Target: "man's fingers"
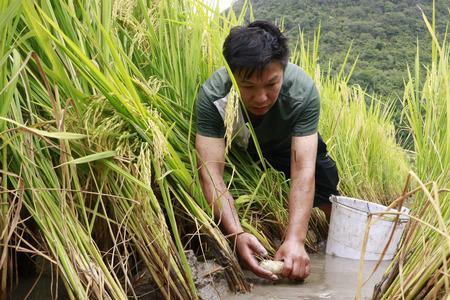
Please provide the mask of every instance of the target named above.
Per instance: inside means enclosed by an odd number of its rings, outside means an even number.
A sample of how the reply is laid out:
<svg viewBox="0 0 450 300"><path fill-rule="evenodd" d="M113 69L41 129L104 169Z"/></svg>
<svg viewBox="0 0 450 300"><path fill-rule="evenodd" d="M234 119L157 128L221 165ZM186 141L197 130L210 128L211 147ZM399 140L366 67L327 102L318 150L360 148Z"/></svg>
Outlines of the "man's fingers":
<svg viewBox="0 0 450 300"><path fill-rule="evenodd" d="M292 271L290 275L289 279L294 280L302 279L304 277L302 277L304 273L304 269L303 265L301 261L294 261L293 264Z"/></svg>
<svg viewBox="0 0 450 300"><path fill-rule="evenodd" d="M282 273L283 276L287 278L290 278L291 272L292 274L293 263L292 259L288 258L285 258L284 261L284 265Z"/></svg>
<svg viewBox="0 0 450 300"><path fill-rule="evenodd" d="M272 280L276 280L279 278L271 272L266 270L259 266L258 262L254 255L256 254L263 256L267 255L267 251L257 239L253 236L246 236L247 239L241 240L241 244L239 252L240 256L242 260L249 268L254 274L260 277Z"/></svg>
<svg viewBox="0 0 450 300"><path fill-rule="evenodd" d="M249 254L246 254L243 258L252 272L258 276L264 278L272 280L277 280L278 278L276 275L271 272L266 270L259 266L258 262L253 255Z"/></svg>
<svg viewBox="0 0 450 300"><path fill-rule="evenodd" d="M251 249L256 253L259 255L264 256L268 255L267 254L267 251L262 245L255 237L250 244Z"/></svg>
<svg viewBox="0 0 450 300"><path fill-rule="evenodd" d="M305 278L309 276L310 274L310 263L311 262L307 261L305 267L305 273L303 278Z"/></svg>
<svg viewBox="0 0 450 300"><path fill-rule="evenodd" d="M284 266L282 272L282 276L289 279L294 280L304 279L309 275L310 271L310 260L308 255L304 248L303 244L290 241L285 241L278 250L274 258L276 260L283 260Z"/></svg>
<svg viewBox="0 0 450 300"><path fill-rule="evenodd" d="M310 272L310 264L309 260L298 260L293 262L293 267L292 272L289 278L289 279L296 280L304 279L309 276Z"/></svg>

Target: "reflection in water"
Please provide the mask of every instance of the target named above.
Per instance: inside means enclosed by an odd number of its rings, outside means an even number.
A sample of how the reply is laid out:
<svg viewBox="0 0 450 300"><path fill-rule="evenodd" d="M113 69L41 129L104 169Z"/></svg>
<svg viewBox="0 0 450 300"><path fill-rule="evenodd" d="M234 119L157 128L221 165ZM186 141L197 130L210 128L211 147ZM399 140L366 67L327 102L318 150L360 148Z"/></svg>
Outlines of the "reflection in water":
<svg viewBox="0 0 450 300"><path fill-rule="evenodd" d="M45 274L38 278L35 277L31 278L19 279L19 284L14 290L11 296L11 300L22 300L26 298L28 300L43 300L58 299L65 300L70 298L66 291L63 284L61 279L58 280L58 282L52 281L50 274ZM56 285L58 287L56 290Z"/></svg>

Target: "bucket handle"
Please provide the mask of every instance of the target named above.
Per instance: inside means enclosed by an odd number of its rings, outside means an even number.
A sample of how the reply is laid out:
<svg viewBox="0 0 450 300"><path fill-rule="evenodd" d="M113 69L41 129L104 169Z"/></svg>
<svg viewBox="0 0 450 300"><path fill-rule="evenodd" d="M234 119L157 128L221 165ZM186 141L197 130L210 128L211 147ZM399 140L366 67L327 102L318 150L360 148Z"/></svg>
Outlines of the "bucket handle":
<svg viewBox="0 0 450 300"><path fill-rule="evenodd" d="M331 195L329 198L330 202L343 206L351 210L366 214L367 217L372 214L370 211L369 205L367 202L367 211L360 210L345 204L339 202L336 195ZM402 218L400 216L397 222L400 224L406 223L409 221L409 217L407 218ZM382 216L381 214L380 216Z"/></svg>

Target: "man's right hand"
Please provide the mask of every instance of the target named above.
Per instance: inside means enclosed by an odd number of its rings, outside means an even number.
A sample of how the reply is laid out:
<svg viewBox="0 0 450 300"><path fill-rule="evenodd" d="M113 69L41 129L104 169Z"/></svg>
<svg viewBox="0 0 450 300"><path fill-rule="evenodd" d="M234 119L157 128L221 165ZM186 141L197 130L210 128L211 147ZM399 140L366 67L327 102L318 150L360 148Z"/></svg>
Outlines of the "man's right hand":
<svg viewBox="0 0 450 300"><path fill-rule="evenodd" d="M236 248L240 258L254 274L260 277L267 279L273 280L277 280L278 278L275 274L260 267L256 258L255 259L255 255L263 256L267 255L267 251L254 235L246 232L239 234L236 238Z"/></svg>

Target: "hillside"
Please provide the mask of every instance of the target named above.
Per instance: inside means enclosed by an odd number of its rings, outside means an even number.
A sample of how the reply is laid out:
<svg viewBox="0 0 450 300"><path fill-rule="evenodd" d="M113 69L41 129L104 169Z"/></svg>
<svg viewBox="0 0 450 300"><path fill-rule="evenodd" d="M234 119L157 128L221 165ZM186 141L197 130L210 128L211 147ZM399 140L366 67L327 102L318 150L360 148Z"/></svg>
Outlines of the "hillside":
<svg viewBox="0 0 450 300"><path fill-rule="evenodd" d="M398 95L402 93L403 81L407 64L413 64L416 52L416 41L420 41L422 61L426 64L430 59L430 38L425 24L423 20L420 7L431 21L432 1L402 0L383 1L363 0L281 0L277 1L261 0L251 0L255 18L279 21L282 16L284 20L284 25L290 39L291 45L295 44L300 28L309 38L320 24L321 34L319 51L320 55L320 62L324 69L331 60L334 70L338 69L343 61L347 50L352 45L350 63L358 57L358 63L351 82L356 83L370 90L385 95ZM449 20L449 14L450 0L437 0L436 5L436 30L442 37L445 32L446 24ZM235 5L235 9L240 10L243 1L239 0Z"/></svg>

